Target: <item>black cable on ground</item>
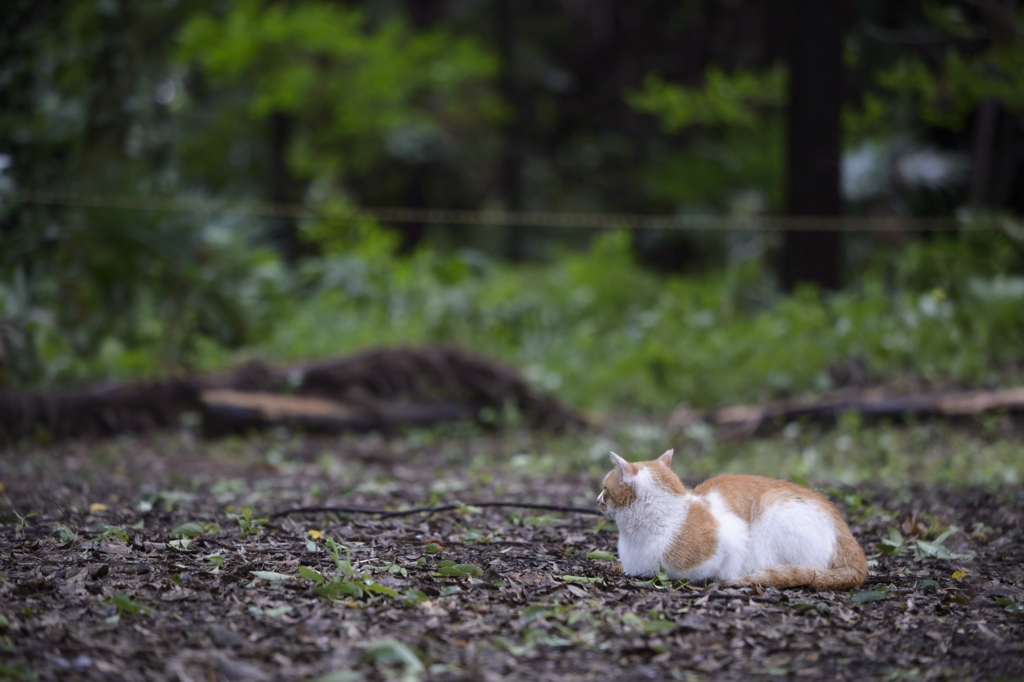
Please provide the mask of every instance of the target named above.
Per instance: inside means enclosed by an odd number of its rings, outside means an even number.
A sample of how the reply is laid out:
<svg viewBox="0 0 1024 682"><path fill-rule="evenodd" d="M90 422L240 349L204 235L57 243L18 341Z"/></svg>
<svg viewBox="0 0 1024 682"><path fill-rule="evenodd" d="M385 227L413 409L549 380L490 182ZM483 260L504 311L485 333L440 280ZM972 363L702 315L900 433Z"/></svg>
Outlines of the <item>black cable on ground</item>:
<svg viewBox="0 0 1024 682"><path fill-rule="evenodd" d="M509 507L574 513L588 515L601 516L601 512L593 508L514 502L472 502L459 505L454 504L429 507L420 507L403 510L390 510L353 507L303 507L279 511L269 515L270 519L296 514L332 513L365 514L377 515L383 518L406 516L421 513L425 514L463 509L467 507Z"/></svg>

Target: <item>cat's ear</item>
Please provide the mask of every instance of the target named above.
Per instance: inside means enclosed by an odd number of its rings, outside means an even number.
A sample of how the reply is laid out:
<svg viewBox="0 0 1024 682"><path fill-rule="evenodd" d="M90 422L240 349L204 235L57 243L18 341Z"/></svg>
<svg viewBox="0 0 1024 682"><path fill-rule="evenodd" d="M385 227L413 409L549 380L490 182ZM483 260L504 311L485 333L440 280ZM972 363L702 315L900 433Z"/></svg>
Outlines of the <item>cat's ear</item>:
<svg viewBox="0 0 1024 682"><path fill-rule="evenodd" d="M636 467L615 453L611 451L611 458L612 462L616 467L619 473L619 480L624 483L627 483L635 477L637 473Z"/></svg>
<svg viewBox="0 0 1024 682"><path fill-rule="evenodd" d="M673 449L669 449L658 458L659 462L666 467L671 468L674 451Z"/></svg>

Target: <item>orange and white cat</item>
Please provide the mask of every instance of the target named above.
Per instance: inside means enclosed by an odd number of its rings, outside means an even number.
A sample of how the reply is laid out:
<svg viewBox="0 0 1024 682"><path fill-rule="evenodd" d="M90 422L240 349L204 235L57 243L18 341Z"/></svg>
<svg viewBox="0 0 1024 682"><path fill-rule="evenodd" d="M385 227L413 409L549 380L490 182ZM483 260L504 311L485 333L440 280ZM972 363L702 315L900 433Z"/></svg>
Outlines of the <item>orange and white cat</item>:
<svg viewBox="0 0 1024 682"><path fill-rule="evenodd" d="M670 579L713 580L728 586L759 585L779 588L809 585L820 590L845 589L860 585L867 576L866 556L836 508L820 494L791 482L758 476L729 474L717 476L689 491L671 469L673 450L668 451L655 461L630 463L612 452L613 469L604 479L604 491L597 497L600 510L614 520L619 530L618 551L623 570L626 575L652 577L663 567Z"/></svg>

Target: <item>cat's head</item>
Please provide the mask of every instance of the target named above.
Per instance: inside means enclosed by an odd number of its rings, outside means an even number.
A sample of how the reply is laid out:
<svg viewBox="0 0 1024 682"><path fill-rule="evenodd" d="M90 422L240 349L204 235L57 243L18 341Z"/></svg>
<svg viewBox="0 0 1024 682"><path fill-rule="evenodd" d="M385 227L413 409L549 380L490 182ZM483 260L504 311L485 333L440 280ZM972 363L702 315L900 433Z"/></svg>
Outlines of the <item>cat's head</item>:
<svg viewBox="0 0 1024 682"><path fill-rule="evenodd" d="M671 469L673 450L668 450L655 460L630 463L612 451L611 458L615 468L604 477L604 488L597 499L599 510L610 515L615 511L633 505L638 499L645 498L658 493L682 494L687 491L679 478Z"/></svg>

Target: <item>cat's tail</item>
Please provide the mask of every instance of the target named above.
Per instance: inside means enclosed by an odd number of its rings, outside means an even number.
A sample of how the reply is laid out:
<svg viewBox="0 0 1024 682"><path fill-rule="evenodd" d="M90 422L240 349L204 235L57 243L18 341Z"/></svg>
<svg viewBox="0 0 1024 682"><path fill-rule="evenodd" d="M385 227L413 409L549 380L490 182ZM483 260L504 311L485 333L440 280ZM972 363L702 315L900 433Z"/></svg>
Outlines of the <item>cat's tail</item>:
<svg viewBox="0 0 1024 682"><path fill-rule="evenodd" d="M777 588L811 586L817 590L839 590L852 588L861 585L867 577L867 562L863 551L851 534L847 533L846 537L840 536L833 556L832 565L829 569L814 569L809 567L796 565L781 565L732 580L726 584L770 586Z"/></svg>
<svg viewBox="0 0 1024 682"><path fill-rule="evenodd" d="M753 585L780 588L810 586L817 590L840 590L855 587L863 583L867 572L848 567L828 569L814 569L806 566L790 565L783 565L731 580L726 585L746 586Z"/></svg>

